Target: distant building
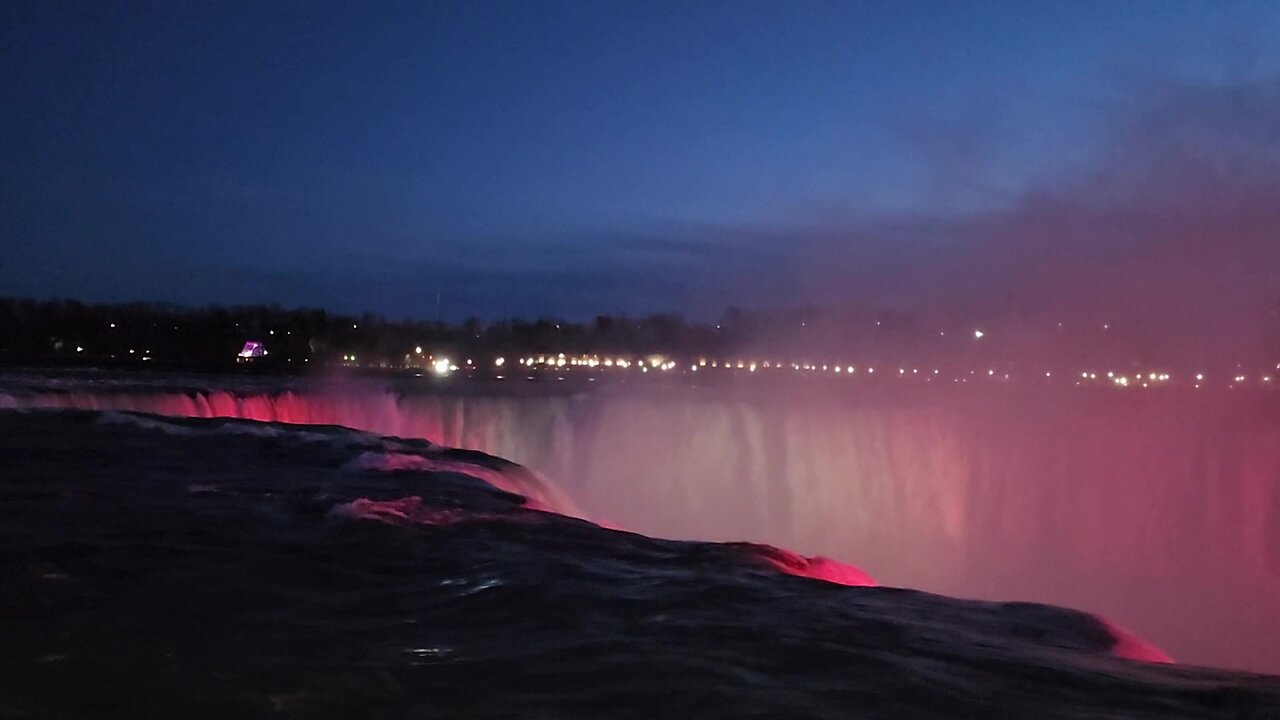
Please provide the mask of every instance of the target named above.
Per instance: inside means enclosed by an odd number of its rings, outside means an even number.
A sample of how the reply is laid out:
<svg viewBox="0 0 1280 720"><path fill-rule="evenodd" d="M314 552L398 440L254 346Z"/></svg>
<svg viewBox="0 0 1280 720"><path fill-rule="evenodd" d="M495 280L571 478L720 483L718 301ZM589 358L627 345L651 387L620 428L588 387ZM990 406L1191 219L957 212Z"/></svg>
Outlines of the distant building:
<svg viewBox="0 0 1280 720"><path fill-rule="evenodd" d="M237 356L237 362L251 362L269 355L264 345L260 341L246 341L242 349Z"/></svg>

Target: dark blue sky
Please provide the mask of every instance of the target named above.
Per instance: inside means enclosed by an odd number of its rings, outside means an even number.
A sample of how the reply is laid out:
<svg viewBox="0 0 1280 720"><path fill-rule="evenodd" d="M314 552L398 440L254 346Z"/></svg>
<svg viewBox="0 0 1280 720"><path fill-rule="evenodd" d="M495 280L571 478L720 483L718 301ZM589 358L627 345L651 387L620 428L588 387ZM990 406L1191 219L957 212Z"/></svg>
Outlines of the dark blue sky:
<svg viewBox="0 0 1280 720"><path fill-rule="evenodd" d="M1274 114L1280 6L1273 2L856 3L852 2L527 2L387 3L298 2L0 3L0 294L203 303L277 302L410 316L432 316L438 292L445 317L676 311L705 316L731 304L864 301L894 303L933 287L970 300L1023 269L971 273L1012 226L1036 255L1036 198L1096 208L1096 177L1132 190L1114 171L1138 164L1168 178L1168 143L1144 143L1162 131L1216 158L1224 146L1244 160L1275 151ZM1132 232L1131 223L1091 219L1089 225L1042 240L1048 258L1080 236ZM1193 189L1178 186L1152 203L1162 210ZM1124 211L1151 199L1143 188ZM1171 110L1153 125L1151 108Z"/></svg>

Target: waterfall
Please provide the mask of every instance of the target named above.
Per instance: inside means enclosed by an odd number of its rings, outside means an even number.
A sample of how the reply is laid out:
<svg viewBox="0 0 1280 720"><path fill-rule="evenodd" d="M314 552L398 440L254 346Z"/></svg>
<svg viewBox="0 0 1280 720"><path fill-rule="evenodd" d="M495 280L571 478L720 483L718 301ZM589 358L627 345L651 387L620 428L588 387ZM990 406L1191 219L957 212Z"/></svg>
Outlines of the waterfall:
<svg viewBox="0 0 1280 720"><path fill-rule="evenodd" d="M684 539L751 540L856 563L884 583L973 598L1036 600L1103 613L1154 641L1181 661L1280 672L1280 409L1270 394L1053 390L881 393L834 397L812 393L656 392L617 390L584 393L477 392L434 394L318 387L281 392L36 390L0 395L0 406L80 408L345 426L484 451L521 463L555 480L594 520L647 534Z"/></svg>

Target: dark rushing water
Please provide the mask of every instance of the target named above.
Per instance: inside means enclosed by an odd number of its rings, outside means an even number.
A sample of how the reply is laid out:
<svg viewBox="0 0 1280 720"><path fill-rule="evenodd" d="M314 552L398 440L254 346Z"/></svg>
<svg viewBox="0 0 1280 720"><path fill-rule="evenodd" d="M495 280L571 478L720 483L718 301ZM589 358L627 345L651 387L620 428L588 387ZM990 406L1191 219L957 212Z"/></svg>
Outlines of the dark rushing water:
<svg viewBox="0 0 1280 720"><path fill-rule="evenodd" d="M555 504L560 499L527 471L492 458L329 428L300 429L233 421L180 421L84 412L0 412L0 626L6 669L0 676L0 717L74 718L225 717L810 717L817 718L1012 717L1275 718L1280 711L1280 680L1111 658L1116 641L1105 625L1085 614L1038 605L968 602L906 590L844 586L778 572L778 563L804 574L804 559L749 545L661 541L534 509L494 484Z"/></svg>
<svg viewBox="0 0 1280 720"><path fill-rule="evenodd" d="M0 377L0 406L138 410L176 416L231 417L299 423L329 423L482 450L535 469L556 481L587 517L653 536L698 540L752 540L857 563L883 583L964 597L1045 602L1101 613L1149 638L1180 661L1280 674L1280 408L1277 391L1214 388L1143 390L1044 388L995 382L950 388L908 383L751 383L736 387L597 387L571 383L445 383L178 377L101 374Z"/></svg>

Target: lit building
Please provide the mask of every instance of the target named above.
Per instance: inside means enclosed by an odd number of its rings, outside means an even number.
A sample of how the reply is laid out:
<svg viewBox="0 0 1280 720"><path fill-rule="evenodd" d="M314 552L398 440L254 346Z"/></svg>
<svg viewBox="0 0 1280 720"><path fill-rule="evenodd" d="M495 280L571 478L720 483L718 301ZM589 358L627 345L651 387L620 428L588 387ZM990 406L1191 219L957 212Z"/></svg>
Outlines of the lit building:
<svg viewBox="0 0 1280 720"><path fill-rule="evenodd" d="M251 340L246 342L237 356L237 362L250 362L264 357L268 355L266 348L261 342Z"/></svg>

